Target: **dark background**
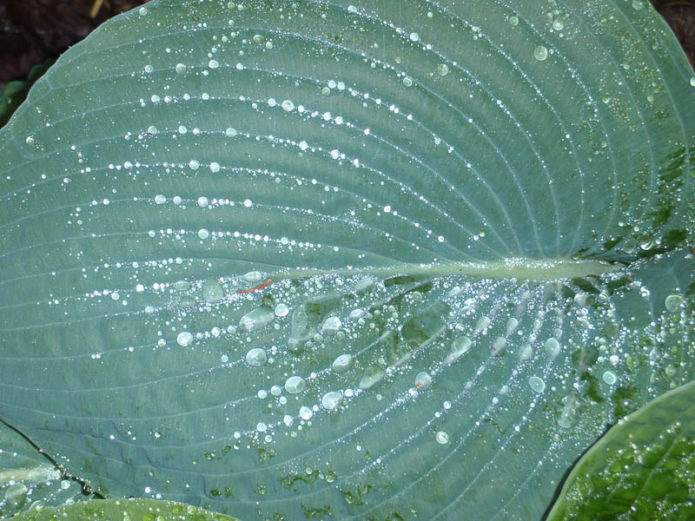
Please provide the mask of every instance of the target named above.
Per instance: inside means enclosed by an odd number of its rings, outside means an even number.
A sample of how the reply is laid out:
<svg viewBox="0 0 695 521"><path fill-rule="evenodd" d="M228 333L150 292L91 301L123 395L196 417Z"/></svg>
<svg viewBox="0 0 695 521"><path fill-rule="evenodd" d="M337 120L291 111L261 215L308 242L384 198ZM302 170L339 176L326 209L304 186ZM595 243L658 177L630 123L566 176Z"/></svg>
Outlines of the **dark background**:
<svg viewBox="0 0 695 521"><path fill-rule="evenodd" d="M0 25L3 29L0 33L0 89L8 82L14 80L25 80L32 67L43 63L47 60L56 58L70 46L82 39L97 26L110 17L142 4L146 0L0 0ZM651 0L676 33L690 60L695 68L695 0Z"/></svg>

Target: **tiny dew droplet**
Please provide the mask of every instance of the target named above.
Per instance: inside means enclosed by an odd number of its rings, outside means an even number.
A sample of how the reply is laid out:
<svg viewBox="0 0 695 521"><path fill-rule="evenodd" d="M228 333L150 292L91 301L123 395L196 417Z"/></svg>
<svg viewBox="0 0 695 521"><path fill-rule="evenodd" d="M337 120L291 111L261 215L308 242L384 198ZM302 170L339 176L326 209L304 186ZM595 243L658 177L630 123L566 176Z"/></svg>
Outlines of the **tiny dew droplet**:
<svg viewBox="0 0 695 521"><path fill-rule="evenodd" d="M535 59L539 61L543 61L547 59L548 55L548 51L546 47L541 45L534 48L534 55Z"/></svg>
<svg viewBox="0 0 695 521"><path fill-rule="evenodd" d="M437 443L444 445L448 443L449 441L449 437L447 433L443 431L438 431L435 436Z"/></svg>
<svg viewBox="0 0 695 521"><path fill-rule="evenodd" d="M225 131L225 135L228 137L234 137L238 134L237 130L231 127L228 127Z"/></svg>
<svg viewBox="0 0 695 521"><path fill-rule="evenodd" d="M402 81L404 86L409 87L410 87L413 85L413 81L410 77L406 76L407 77L404 77Z"/></svg>
<svg viewBox="0 0 695 521"><path fill-rule="evenodd" d="M437 67L437 71L440 76L445 76L448 74L449 70L449 69L448 65L444 64L441 64Z"/></svg>
<svg viewBox="0 0 695 521"><path fill-rule="evenodd" d="M185 73L186 71L186 66L182 63L178 63L177 65L176 63L175 69L176 73L181 74Z"/></svg>

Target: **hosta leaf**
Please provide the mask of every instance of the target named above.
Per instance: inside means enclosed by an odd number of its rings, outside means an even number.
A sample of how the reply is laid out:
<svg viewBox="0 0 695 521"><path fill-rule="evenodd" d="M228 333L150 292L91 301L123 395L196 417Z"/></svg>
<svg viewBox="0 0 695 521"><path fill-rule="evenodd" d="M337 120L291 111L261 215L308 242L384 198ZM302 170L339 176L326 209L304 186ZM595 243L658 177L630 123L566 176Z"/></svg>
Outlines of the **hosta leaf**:
<svg viewBox="0 0 695 521"><path fill-rule="evenodd" d="M63 57L36 86L0 136L0 273L0 415L68 469L108 496L160 497L209 507L245 519L477 519L540 519L568 467L610 424L666 390L693 379L693 163L695 79L674 38L646 2L546 2L524 1L237 2L158 1L109 23Z"/></svg>
<svg viewBox="0 0 695 521"><path fill-rule="evenodd" d="M166 501L147 499L112 499L110 500L96 500L55 508L43 508L26 512L13 517L13 521L56 521L68 519L72 521L112 521L116 520L131 521L235 521L231 517L207 511L188 505Z"/></svg>
<svg viewBox="0 0 695 521"><path fill-rule="evenodd" d="M695 517L695 507L692 501L695 491L695 382L691 382L655 399L616 425L581 459L568 478L561 495L548 517L548 521L571 520L653 519L686 520Z"/></svg>
<svg viewBox="0 0 695 521"><path fill-rule="evenodd" d="M61 505L67 502L75 502L89 497L82 493L82 487L78 482L68 479L64 479L60 472L50 460L43 455L20 434L0 421L0 518L4 518L38 505Z"/></svg>

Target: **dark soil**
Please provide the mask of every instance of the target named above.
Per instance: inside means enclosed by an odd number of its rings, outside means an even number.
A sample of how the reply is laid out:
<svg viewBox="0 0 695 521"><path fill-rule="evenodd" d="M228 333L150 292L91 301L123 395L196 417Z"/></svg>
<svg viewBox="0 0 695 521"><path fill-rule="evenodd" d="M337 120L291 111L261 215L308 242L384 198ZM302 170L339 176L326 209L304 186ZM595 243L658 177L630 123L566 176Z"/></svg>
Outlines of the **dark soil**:
<svg viewBox="0 0 695 521"><path fill-rule="evenodd" d="M13 80L24 80L33 66L40 64L49 59L55 59L70 46L86 37L90 32L108 18L144 3L146 0L0 0L0 88L6 83Z"/></svg>
<svg viewBox="0 0 695 521"><path fill-rule="evenodd" d="M41 64L47 60L56 58L70 46L82 39L92 30L106 19L139 5L144 4L145 0L0 0L0 24L2 28L0 35L0 89L6 83L13 80L24 80L33 66ZM651 0L676 33L692 64L695 68L695 0Z"/></svg>

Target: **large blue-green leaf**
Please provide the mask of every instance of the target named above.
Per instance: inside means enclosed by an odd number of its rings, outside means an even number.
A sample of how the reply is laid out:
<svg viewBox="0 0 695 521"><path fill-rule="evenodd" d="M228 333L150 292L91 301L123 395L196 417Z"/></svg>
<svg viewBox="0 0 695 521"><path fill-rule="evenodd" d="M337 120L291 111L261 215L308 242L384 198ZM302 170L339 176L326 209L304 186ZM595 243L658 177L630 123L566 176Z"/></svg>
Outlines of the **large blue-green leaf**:
<svg viewBox="0 0 695 521"><path fill-rule="evenodd" d="M172 0L155 2L109 23L63 57L34 89L0 136L0 416L105 495L158 497L207 506L245 519L539 519L568 467L612 422L668 389L693 379L693 256L687 251L695 233L692 147L695 140L695 78L671 33L646 2L500 1L229 2Z"/></svg>

